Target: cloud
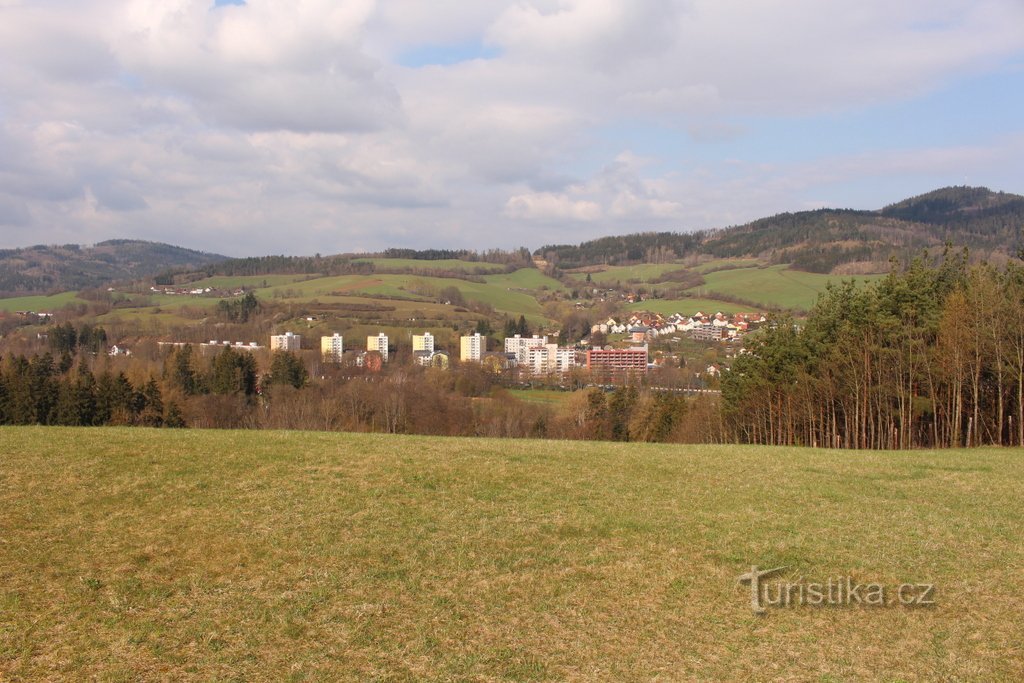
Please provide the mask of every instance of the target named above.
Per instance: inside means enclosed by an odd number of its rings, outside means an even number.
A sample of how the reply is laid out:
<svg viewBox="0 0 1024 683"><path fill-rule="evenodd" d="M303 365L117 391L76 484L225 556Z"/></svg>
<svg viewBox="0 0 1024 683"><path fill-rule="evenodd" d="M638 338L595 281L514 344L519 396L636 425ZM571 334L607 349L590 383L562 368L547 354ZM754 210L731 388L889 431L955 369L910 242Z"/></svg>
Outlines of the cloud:
<svg viewBox="0 0 1024 683"><path fill-rule="evenodd" d="M847 112L891 106L997 73L1020 81L1012 66L1024 60L1024 6L1016 0L864 0L855 4L836 0L459 0L302 0L250 0L242 5L215 6L210 0L53 0L44 4L0 0L0 236L3 245L131 235L230 253L307 252L400 246L513 246L565 241L632 229L688 229L736 222L826 198L868 201L891 188L963 180L1012 183L1018 137L979 126L973 137L934 138L905 149L817 149L795 154L771 138L774 127L789 126L787 144L801 144L802 122L840 118ZM430 53L450 56L435 60L402 58Z"/></svg>

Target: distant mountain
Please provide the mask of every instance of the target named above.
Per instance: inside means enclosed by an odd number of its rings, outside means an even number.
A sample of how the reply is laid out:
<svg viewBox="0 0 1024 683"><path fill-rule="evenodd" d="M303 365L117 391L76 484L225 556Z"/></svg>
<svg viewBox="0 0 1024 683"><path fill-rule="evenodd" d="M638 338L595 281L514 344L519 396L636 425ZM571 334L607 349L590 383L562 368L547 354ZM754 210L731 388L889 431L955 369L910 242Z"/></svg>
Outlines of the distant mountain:
<svg viewBox="0 0 1024 683"><path fill-rule="evenodd" d="M197 267L225 260L225 256L197 251L162 243L134 240L115 239L88 246L72 244L60 245L40 245L24 248L0 250L0 296L9 296L91 288L122 280L132 280L151 276L173 267Z"/></svg>
<svg viewBox="0 0 1024 683"><path fill-rule="evenodd" d="M693 256L734 257L757 257L771 262L792 264L794 268L815 272L883 271L892 255L906 260L926 249L941 249L946 243L969 248L976 255L989 259L1016 255L1024 245L1024 196L971 187L948 187L896 203L876 211L826 209L782 214L723 229L685 233L642 233L594 240L577 245L550 245L535 251L536 256L565 269L590 265L656 262Z"/></svg>

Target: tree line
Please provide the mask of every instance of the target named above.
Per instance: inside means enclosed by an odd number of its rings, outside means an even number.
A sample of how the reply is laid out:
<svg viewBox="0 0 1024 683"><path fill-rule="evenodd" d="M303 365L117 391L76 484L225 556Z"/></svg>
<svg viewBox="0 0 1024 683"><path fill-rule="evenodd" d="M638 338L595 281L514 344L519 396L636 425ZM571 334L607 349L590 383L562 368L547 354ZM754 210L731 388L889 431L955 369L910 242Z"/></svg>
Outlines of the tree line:
<svg viewBox="0 0 1024 683"><path fill-rule="evenodd" d="M934 267L923 258L869 286L856 286L853 281L829 288L799 328L788 318L778 318L747 345L749 353L739 356L722 379L723 416L732 438L745 443L884 449L994 445L1024 445L1024 267L1012 262L1001 270L985 264L970 267L966 253L955 256L948 252Z"/></svg>

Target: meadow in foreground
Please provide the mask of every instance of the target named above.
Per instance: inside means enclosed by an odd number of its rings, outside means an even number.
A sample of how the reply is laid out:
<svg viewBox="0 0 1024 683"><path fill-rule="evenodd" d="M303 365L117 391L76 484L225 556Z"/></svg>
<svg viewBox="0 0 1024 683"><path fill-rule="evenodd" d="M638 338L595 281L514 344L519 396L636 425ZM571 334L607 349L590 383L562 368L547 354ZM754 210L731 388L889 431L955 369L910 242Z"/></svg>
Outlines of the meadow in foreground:
<svg viewBox="0 0 1024 683"><path fill-rule="evenodd" d="M1024 620L1020 619L1024 462L1021 450L854 452L754 447L682 446L434 438L320 433L6 427L0 438L0 679L133 680L850 680L1019 680L1024 678ZM749 588L736 582L751 566L788 568L781 575L793 581L851 576L863 582L935 584L934 605L925 607L801 606L752 613Z"/></svg>

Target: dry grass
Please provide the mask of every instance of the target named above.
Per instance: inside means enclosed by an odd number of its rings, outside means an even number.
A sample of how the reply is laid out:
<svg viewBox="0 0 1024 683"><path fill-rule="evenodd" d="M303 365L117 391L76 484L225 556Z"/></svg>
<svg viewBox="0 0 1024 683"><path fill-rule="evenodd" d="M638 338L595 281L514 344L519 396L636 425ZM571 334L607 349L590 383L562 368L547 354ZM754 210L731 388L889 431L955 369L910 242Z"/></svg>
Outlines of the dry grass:
<svg viewBox="0 0 1024 683"><path fill-rule="evenodd" d="M2 428L0 437L0 680L653 680L1020 680L1024 675L1024 622L1020 613L1024 463L1021 450L875 453L728 447L683 447L276 432L161 431L134 429ZM754 616L736 577L751 566L788 565L790 578L844 576L885 583L926 582L937 584L936 608L791 608Z"/></svg>

